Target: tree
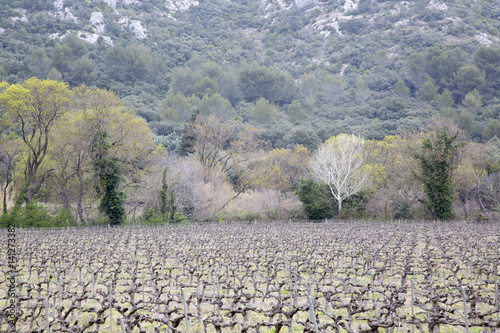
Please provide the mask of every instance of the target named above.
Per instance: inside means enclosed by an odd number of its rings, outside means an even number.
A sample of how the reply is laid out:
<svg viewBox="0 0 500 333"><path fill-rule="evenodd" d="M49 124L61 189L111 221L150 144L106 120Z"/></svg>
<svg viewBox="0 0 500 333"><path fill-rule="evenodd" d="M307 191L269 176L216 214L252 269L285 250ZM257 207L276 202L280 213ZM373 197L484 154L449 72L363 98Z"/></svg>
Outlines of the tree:
<svg viewBox="0 0 500 333"><path fill-rule="evenodd" d="M465 95L464 99L462 101L462 105L473 115L477 115L480 111L480 110L483 105L482 97L476 89L474 89Z"/></svg>
<svg viewBox="0 0 500 333"><path fill-rule="evenodd" d="M342 77L338 75L333 75L329 73L322 73L320 80L320 99L324 102L331 105L336 105L341 104L345 101L348 96L347 88Z"/></svg>
<svg viewBox="0 0 500 333"><path fill-rule="evenodd" d="M304 100L306 104L310 107L314 105L316 101L318 93L318 80L314 74L304 74L298 82L298 84L300 95Z"/></svg>
<svg viewBox="0 0 500 333"><path fill-rule="evenodd" d="M160 217L163 222L176 222L176 212L177 208L175 204L175 196L173 188L169 190L169 187L167 181L167 177L168 169L167 167L163 169L162 182L162 187L159 192L160 196ZM170 191L170 197L167 203L167 197Z"/></svg>
<svg viewBox="0 0 500 333"><path fill-rule="evenodd" d="M23 151L23 143L18 136L13 133L8 133L10 134L4 136L0 136L0 183L2 186L1 190L2 194L2 200L3 212L7 214L7 199L9 191L9 187L13 181L14 172L17 164Z"/></svg>
<svg viewBox="0 0 500 333"><path fill-rule="evenodd" d="M418 95L421 100L428 102L433 101L436 96L438 92L438 89L431 80L427 80L421 87Z"/></svg>
<svg viewBox="0 0 500 333"><path fill-rule="evenodd" d="M124 181L120 183L120 189L130 194L134 194L134 188L144 181L144 176L148 171L149 160L152 152L155 148L155 144L145 121L126 109L118 97L111 92L102 89L80 86L73 89L72 109L64 115L51 132L51 143L48 154L54 171L49 183L50 193L49 198L69 209L76 208L76 214L80 222L84 224L86 213L84 206L91 207L96 197L95 184L97 179L92 150L102 131L106 132L109 147L107 151L109 159L114 160L120 165Z"/></svg>
<svg viewBox="0 0 500 333"><path fill-rule="evenodd" d="M72 60L73 55L73 51L68 45L64 44L59 44L54 47L51 57L53 66L61 73L65 76L70 69L70 64Z"/></svg>
<svg viewBox="0 0 500 333"><path fill-rule="evenodd" d="M214 93L218 91L218 86L216 82L212 79L208 77L204 77L193 85L193 90L194 94L200 98L202 98L206 95L210 96L214 94Z"/></svg>
<svg viewBox="0 0 500 333"><path fill-rule="evenodd" d="M65 37L62 41L65 45L69 46L72 51L73 60L75 60L87 54L88 50L85 42L79 38L76 34L72 33L71 33Z"/></svg>
<svg viewBox="0 0 500 333"><path fill-rule="evenodd" d="M219 169L223 173L227 173L236 167L236 165L248 160L250 156L248 153L255 151L261 143L255 137L256 130L252 127L240 128L238 122L221 122L219 118L213 115L206 116L198 116L194 122L194 126L193 130L195 138L194 150L198 159L207 170Z"/></svg>
<svg viewBox="0 0 500 333"><path fill-rule="evenodd" d="M264 189L275 189L284 193L296 190L301 178L306 175L310 157L310 153L308 149L301 145L297 145L292 149L287 149L279 148L271 150L265 157L255 163L252 167L244 172L243 177L247 179L251 186Z"/></svg>
<svg viewBox="0 0 500 333"><path fill-rule="evenodd" d="M453 97L451 93L448 89L444 89L442 93L436 96L436 99L442 109L446 108L450 108L453 107L454 103L454 101Z"/></svg>
<svg viewBox="0 0 500 333"><path fill-rule="evenodd" d="M192 114L190 119L188 123L186 123L182 134L181 139L179 150L179 156L187 156L195 152L196 135L195 130L195 124L196 120L200 115L200 110L196 109Z"/></svg>
<svg viewBox="0 0 500 333"><path fill-rule="evenodd" d="M75 85L82 84L92 84L97 77L97 74L93 60L86 55L76 60L71 67L72 76L71 74L71 83Z"/></svg>
<svg viewBox="0 0 500 333"><path fill-rule="evenodd" d="M310 220L320 220L332 217L334 212L331 202L332 202L331 194L327 185L325 184L319 184L310 178L306 180L301 180L299 187L296 193L303 204L305 212Z"/></svg>
<svg viewBox="0 0 500 333"><path fill-rule="evenodd" d="M287 114L289 118L292 122L296 122L301 120L306 117L307 113L307 112L303 107L302 109L301 103L297 101L293 101L292 103L288 105L287 110Z"/></svg>
<svg viewBox="0 0 500 333"><path fill-rule="evenodd" d="M410 90L402 80L399 80L395 85L395 86L394 90L396 95L402 98L407 98L410 94L411 91Z"/></svg>
<svg viewBox="0 0 500 333"><path fill-rule="evenodd" d="M486 76L485 72L481 70L474 65L464 65L458 69L454 76L453 81L456 87L455 91L458 95L460 99L464 97L467 93L475 89L481 90L485 84L486 80Z"/></svg>
<svg viewBox="0 0 500 333"><path fill-rule="evenodd" d="M344 134L339 134L338 136L332 137L319 147L317 152L313 156L310 166L313 177L317 180L327 184L334 198L337 200L339 213L341 212L342 202L347 198L363 190L367 187L369 178L369 173L362 167L365 162L364 139L354 135Z"/></svg>
<svg viewBox="0 0 500 333"><path fill-rule="evenodd" d="M208 115L212 114L225 121L231 119L234 115L234 110L230 102L219 94L217 93L210 96L208 95L203 96L202 100L200 101L199 106L200 112L204 115Z"/></svg>
<svg viewBox="0 0 500 333"><path fill-rule="evenodd" d="M488 47L482 46L474 53L474 62L477 67L481 70L485 72L486 76L486 88L492 95L500 86L500 48Z"/></svg>
<svg viewBox="0 0 500 333"><path fill-rule="evenodd" d="M239 84L245 100L252 102L256 101L262 97L274 104L283 105L291 102L295 94L296 90L295 82L290 74L284 72L277 69L270 69L254 64L244 66L239 73Z"/></svg>
<svg viewBox="0 0 500 333"><path fill-rule="evenodd" d="M237 102L241 100L242 96L241 90L238 84L238 76L234 71L230 71L225 74L221 79L218 84L219 88L219 92L222 96L230 101L233 106L237 104Z"/></svg>
<svg viewBox="0 0 500 333"><path fill-rule="evenodd" d="M50 132L54 126L69 109L71 92L67 84L51 80L40 80L36 78L32 78L21 84L12 85L0 94L0 103L5 105L6 112L14 120L13 124L18 127L19 134L24 143L27 152L23 155L23 167L24 181L17 201L17 205L23 201L30 202L43 184L50 176L53 169L49 168L42 169L42 165L48 153L50 141Z"/></svg>
<svg viewBox="0 0 500 333"><path fill-rule="evenodd" d="M121 167L116 158L109 157L109 151L110 145L108 141L108 136L106 130L98 129L95 138L92 148L93 155L93 162L96 174L97 182L96 191L101 200L99 208L109 219L110 223L113 225L121 224L125 218L125 207L124 209L125 194L118 189L119 182L123 180Z"/></svg>
<svg viewBox="0 0 500 333"><path fill-rule="evenodd" d="M421 140L419 135L407 131L403 132L396 136L388 136L381 140L370 140L365 143L365 149L367 152L367 163L371 172L372 188L373 193L370 199L371 214L386 218L412 218L420 205L418 199L422 197L421 184L416 180L414 175L418 173L418 163L412 156L412 152L410 148L410 144L418 144Z"/></svg>
<svg viewBox="0 0 500 333"><path fill-rule="evenodd" d="M487 141L488 140L491 139L495 137L500 137L500 120L494 119L493 119L489 121L484 130L483 135Z"/></svg>
<svg viewBox="0 0 500 333"><path fill-rule="evenodd" d="M109 74L114 80L129 81L143 80L149 76L151 65L151 50L149 47L138 44L130 44L123 48L118 46L113 47L107 50L104 59Z"/></svg>
<svg viewBox="0 0 500 333"><path fill-rule="evenodd" d="M187 97L180 93L174 93L171 91L169 91L164 98L163 102L165 109L162 114L162 118L176 121L185 122L189 121L190 118L196 108L200 105L200 99L194 95Z"/></svg>
<svg viewBox="0 0 500 333"><path fill-rule="evenodd" d="M283 140L286 144L292 147L298 144L305 146L308 150L314 151L321 143L321 139L316 133L314 129L310 126L303 125L303 126L296 127L292 129L288 133L284 135Z"/></svg>
<svg viewBox="0 0 500 333"><path fill-rule="evenodd" d="M360 104L364 104L371 99L372 92L365 80L364 77L360 76L356 79L355 86L353 89L353 94L356 101Z"/></svg>
<svg viewBox="0 0 500 333"><path fill-rule="evenodd" d="M45 51L45 49L41 48L37 48L30 57L28 66L31 72L35 75L41 79L45 78L50 69L51 65L50 60Z"/></svg>
<svg viewBox="0 0 500 333"><path fill-rule="evenodd" d="M418 177L424 186L424 191L428 199L422 202L437 219L447 220L452 217L452 206L454 199L454 190L452 176L457 164L458 150L462 145L456 142L458 134L450 135L447 128L439 128L423 141L420 149L414 152L414 157L419 161L421 171Z"/></svg>
<svg viewBox="0 0 500 333"><path fill-rule="evenodd" d="M255 105L252 109L251 114L252 120L258 124L265 124L270 122L274 118L279 114L275 107L271 104L264 98L260 98L255 104Z"/></svg>
<svg viewBox="0 0 500 333"><path fill-rule="evenodd" d="M457 115L456 120L457 123L460 128L463 129L472 135L475 131L475 127L476 125L473 117L469 110L462 108L461 112Z"/></svg>

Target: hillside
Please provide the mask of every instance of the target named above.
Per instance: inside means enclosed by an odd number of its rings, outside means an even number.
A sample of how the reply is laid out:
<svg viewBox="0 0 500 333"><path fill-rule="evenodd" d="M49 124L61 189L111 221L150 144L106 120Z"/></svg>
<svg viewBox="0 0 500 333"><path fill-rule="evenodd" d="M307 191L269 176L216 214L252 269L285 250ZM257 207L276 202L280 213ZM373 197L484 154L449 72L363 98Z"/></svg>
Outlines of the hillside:
<svg viewBox="0 0 500 333"><path fill-rule="evenodd" d="M404 128L418 128L437 115L452 118L476 140L485 141L500 133L499 77L500 69L500 6L498 1L449 1L317 0L223 0L215 1L193 0L57 0L53 2L16 0L0 5L0 57L1 79L15 84L32 76L64 80L75 86L83 83L113 90L118 93L128 106L148 121L153 132L162 136L178 137L194 108L206 113L216 113L224 119L236 118L260 128L261 137L279 148L301 143L312 149L330 136L346 131L378 139Z"/></svg>

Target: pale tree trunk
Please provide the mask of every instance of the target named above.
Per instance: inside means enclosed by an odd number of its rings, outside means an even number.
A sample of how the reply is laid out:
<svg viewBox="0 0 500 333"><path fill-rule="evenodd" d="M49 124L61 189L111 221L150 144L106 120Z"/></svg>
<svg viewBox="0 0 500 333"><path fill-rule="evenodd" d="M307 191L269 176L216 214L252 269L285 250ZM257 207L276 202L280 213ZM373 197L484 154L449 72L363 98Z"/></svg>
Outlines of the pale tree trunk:
<svg viewBox="0 0 500 333"><path fill-rule="evenodd" d="M337 193L338 207L338 214L340 218L340 214L342 206L342 198L340 190L337 189Z"/></svg>

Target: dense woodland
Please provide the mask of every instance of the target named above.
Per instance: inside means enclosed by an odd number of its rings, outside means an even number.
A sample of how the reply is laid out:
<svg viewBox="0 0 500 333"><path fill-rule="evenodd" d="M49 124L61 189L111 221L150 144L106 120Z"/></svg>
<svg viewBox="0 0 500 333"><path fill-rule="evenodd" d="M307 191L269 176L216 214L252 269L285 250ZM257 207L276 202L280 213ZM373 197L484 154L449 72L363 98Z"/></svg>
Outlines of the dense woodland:
<svg viewBox="0 0 500 333"><path fill-rule="evenodd" d="M497 219L500 199L500 33L499 8L495 1L410 2L376 1L201 1L185 10L175 11L165 1L119 1L113 6L103 1L73 2L14 1L0 5L0 75L2 81L0 95L0 180L4 219L20 219L28 225L182 221L214 219L321 219L333 217L383 218L436 218ZM361 165L364 181L357 191L338 200L332 188L312 172L322 146L344 133L362 138ZM431 203L440 201L428 190L432 172L445 176L447 184L439 195L452 210L444 215ZM440 144L449 139L450 159L440 161ZM445 164L444 171L425 167L434 155L434 165ZM136 20L145 31L140 35L136 26L127 23Z"/></svg>

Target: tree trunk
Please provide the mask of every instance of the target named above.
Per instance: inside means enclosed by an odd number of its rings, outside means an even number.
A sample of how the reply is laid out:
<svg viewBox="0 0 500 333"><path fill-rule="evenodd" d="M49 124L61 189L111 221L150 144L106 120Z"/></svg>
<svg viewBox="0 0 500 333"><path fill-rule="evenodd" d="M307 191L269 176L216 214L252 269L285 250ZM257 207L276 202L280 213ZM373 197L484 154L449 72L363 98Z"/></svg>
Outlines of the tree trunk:
<svg viewBox="0 0 500 333"><path fill-rule="evenodd" d="M83 177L79 172L77 175L80 185L78 192L77 199L77 215L79 220L81 224L84 224L85 222L83 214L83 209L82 205L84 194L84 182Z"/></svg>
<svg viewBox="0 0 500 333"><path fill-rule="evenodd" d="M77 214L81 224L84 224L85 222L83 215L83 210L81 200L80 200L77 205Z"/></svg>
<svg viewBox="0 0 500 333"><path fill-rule="evenodd" d="M3 197L3 212L5 215L8 211L7 206L7 196L8 186L8 182L7 180L6 185L4 188Z"/></svg>

